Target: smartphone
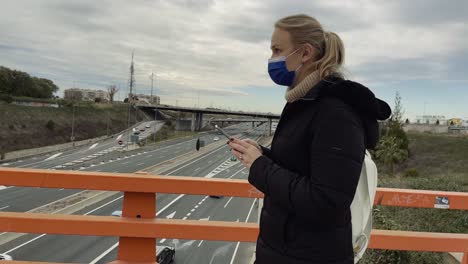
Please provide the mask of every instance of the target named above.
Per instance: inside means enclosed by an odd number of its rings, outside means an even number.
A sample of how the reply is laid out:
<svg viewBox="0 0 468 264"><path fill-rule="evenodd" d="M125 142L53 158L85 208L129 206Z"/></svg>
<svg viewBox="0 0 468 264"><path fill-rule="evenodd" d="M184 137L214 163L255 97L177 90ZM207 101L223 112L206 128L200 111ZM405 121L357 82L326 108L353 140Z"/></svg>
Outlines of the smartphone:
<svg viewBox="0 0 468 264"><path fill-rule="evenodd" d="M215 125L215 128L219 131L225 136L229 139L233 137L231 136L221 128L217 125Z"/></svg>

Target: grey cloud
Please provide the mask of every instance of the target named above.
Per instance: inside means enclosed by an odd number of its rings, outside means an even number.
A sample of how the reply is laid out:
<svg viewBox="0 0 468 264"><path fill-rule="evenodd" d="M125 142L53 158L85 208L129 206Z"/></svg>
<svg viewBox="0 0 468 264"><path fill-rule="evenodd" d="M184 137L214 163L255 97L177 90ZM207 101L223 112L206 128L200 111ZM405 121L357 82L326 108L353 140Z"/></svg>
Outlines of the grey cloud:
<svg viewBox="0 0 468 264"><path fill-rule="evenodd" d="M384 6L389 5L393 7L395 16L393 23L409 24L413 24L426 26L436 24L456 23L458 22L466 24L466 19L468 12L468 1L462 0L443 1L433 0L419 0L405 1L402 0L398 1L381 1Z"/></svg>
<svg viewBox="0 0 468 264"><path fill-rule="evenodd" d="M216 2L212 0L178 0L174 1L122 0L79 1L45 0L39 2L30 0L19 3L13 2L6 3L0 12L0 54L2 64L40 76L50 77L63 88L69 88L74 82L86 88L103 88L110 83L121 84L121 93L126 93L131 52L135 50L137 89L149 93L148 71L154 70L158 75L173 74L177 77L157 80L158 93L170 96L190 97L198 90L202 94L220 96L244 96L241 86L263 86L268 77L265 73L264 50L268 50L268 43L276 20L287 15L303 13L316 17L323 25L325 29L337 32L351 32L356 29L372 29L378 23L401 24L409 27L423 27L433 33L432 25L444 23L466 23L466 1L439 2L435 1L368 1L358 2L310 1L249 1L247 5L234 2ZM467 54L463 51L452 54L441 54L410 60L380 59L376 51L371 59L349 71L375 81L385 81L394 78L426 78L465 79ZM219 10L219 4L229 4L224 13ZM390 51L382 51L387 57L391 57ZM457 39L457 46L467 47Z"/></svg>

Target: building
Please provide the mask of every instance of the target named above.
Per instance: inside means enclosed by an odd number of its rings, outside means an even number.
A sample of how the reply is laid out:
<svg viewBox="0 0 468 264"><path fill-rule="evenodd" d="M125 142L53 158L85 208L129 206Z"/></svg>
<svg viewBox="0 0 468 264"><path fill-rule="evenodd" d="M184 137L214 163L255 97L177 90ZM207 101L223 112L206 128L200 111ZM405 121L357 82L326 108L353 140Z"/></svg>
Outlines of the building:
<svg viewBox="0 0 468 264"><path fill-rule="evenodd" d="M447 120L445 116L437 115L424 115L422 116L417 116L416 119L416 124L442 124L447 124Z"/></svg>
<svg viewBox="0 0 468 264"><path fill-rule="evenodd" d="M69 88L71 89L66 89L64 92L64 99L68 100L77 101L81 101L83 97L83 95L80 89L76 88Z"/></svg>
<svg viewBox="0 0 468 264"><path fill-rule="evenodd" d="M447 125L452 126L462 126L463 124L463 120L460 118L452 118L448 120L447 121Z"/></svg>
<svg viewBox="0 0 468 264"><path fill-rule="evenodd" d="M95 99L99 98L102 100L107 100L109 99L109 95L107 91L101 90L82 89L78 88L69 88L71 89L66 89L64 92L64 98L68 100L83 101L81 100L88 101L95 101Z"/></svg>
<svg viewBox="0 0 468 264"><path fill-rule="evenodd" d="M136 94L136 96L138 99L139 103L143 103L144 102L150 104L155 104L159 105L160 103L160 97L155 95L152 96L143 94Z"/></svg>

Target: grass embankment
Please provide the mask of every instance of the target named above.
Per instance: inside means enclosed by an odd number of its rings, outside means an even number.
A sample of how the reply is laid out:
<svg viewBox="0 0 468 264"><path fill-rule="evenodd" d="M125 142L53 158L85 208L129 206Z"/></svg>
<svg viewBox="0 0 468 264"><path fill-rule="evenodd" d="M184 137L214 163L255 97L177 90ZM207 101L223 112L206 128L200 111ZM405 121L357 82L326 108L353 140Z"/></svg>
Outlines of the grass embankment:
<svg viewBox="0 0 468 264"><path fill-rule="evenodd" d="M379 187L448 191L463 192L468 192L468 137L419 133L412 132L408 134L410 155L409 159L398 167L394 176L387 175L384 168L379 164ZM468 211L406 208L383 206L377 206L374 215L374 228L381 229L402 230L428 232L468 233ZM416 264L420 263L431 264L438 264L443 263L444 253L430 253L395 251L368 250L367 257L359 263L387 263Z"/></svg>
<svg viewBox="0 0 468 264"><path fill-rule="evenodd" d="M141 142L146 145L156 143L165 140L173 139L190 136L195 136L200 133L198 132L186 131L176 131L175 128L174 121L166 121L166 122L162 128L155 134L153 134L146 139L142 141Z"/></svg>
<svg viewBox="0 0 468 264"><path fill-rule="evenodd" d="M0 103L0 154L16 150L40 147L45 146L70 142L71 133L72 127L73 107L65 106L59 108L47 107L34 107ZM124 104L114 104L116 105L105 104L83 103L75 106L75 115L74 135L76 141L97 137L119 132L127 128L127 116L128 106ZM138 114L137 120L140 121L145 118L143 114ZM135 114L132 110L132 122L135 123Z"/></svg>

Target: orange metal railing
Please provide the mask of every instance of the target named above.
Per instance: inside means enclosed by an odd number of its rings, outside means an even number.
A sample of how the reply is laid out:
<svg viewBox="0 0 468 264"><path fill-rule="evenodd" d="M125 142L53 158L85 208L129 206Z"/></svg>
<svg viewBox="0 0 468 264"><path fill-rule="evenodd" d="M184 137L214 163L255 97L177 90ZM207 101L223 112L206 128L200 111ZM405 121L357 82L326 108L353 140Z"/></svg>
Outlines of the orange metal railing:
<svg viewBox="0 0 468 264"><path fill-rule="evenodd" d="M0 168L0 185L31 187L119 191L124 192L123 211L122 219L106 216L56 215L24 213L0 212L0 232L40 233L91 236L109 236L120 237L119 242L118 256L115 263L126 262L144 262L155 263L155 238L162 237L184 239L255 242L258 234L258 225L254 223L165 219L155 218L156 193L169 193L199 195L217 195L253 198L260 198L264 195L244 180L211 179L190 177L156 176L141 174L124 174L108 173ZM383 230L373 230L369 247L377 249L447 252L464 252L463 264L468 264L468 234L437 233ZM374 203L382 205L421 208L434 208L436 199L443 197L449 200L449 210L468 210L468 193L412 190L379 188Z"/></svg>

